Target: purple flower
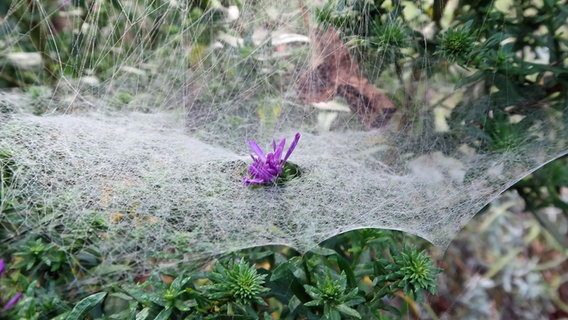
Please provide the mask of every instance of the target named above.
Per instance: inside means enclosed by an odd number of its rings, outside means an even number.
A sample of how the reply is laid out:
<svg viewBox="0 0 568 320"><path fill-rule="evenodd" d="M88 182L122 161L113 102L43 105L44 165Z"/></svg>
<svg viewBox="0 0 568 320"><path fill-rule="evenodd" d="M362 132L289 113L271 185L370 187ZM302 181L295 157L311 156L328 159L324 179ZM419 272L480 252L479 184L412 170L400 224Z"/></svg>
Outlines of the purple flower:
<svg viewBox="0 0 568 320"><path fill-rule="evenodd" d="M277 146L276 141L273 140L273 146L274 152L272 153L265 154L255 141L249 141L249 145L255 154L250 154L253 160L253 164L249 166L250 177L244 177L243 182L246 186L273 183L283 171L283 167L295 148L300 138L300 133L296 133L294 140L282 160L282 156L286 140L284 138Z"/></svg>
<svg viewBox="0 0 568 320"><path fill-rule="evenodd" d="M3 311L6 311L13 307L20 299L23 295L23 293L19 292L21 293L18 293L8 301L8 303L3 307Z"/></svg>
<svg viewBox="0 0 568 320"><path fill-rule="evenodd" d="M6 311L13 307L20 299L22 297L23 293L19 292L21 293L18 293L8 301L8 303L4 305L1 311ZM1 277L3 273L5 268L5 264L3 259L0 259L0 277ZM3 303L3 301L0 296L0 307Z"/></svg>

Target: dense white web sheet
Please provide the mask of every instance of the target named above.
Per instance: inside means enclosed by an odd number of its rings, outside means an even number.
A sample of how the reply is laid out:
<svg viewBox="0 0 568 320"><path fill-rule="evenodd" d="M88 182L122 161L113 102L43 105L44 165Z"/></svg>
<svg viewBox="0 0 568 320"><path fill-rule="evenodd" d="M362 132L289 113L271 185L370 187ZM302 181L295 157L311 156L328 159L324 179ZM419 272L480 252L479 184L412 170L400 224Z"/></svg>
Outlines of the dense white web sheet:
<svg viewBox="0 0 568 320"><path fill-rule="evenodd" d="M387 163L390 154L396 152L380 130L318 134L304 133L291 160L302 168L304 174L283 186L270 186L254 189L244 187L241 180L251 159L244 152L207 144L186 133L181 119L169 114L150 114L130 113L126 115L67 115L44 117L16 117L2 128L2 146L9 146L21 168L21 192L55 210L38 220L33 212L28 218L31 225L42 222L71 228L86 228L97 219L102 219L108 227L109 245L120 243L119 251L145 250L158 251L162 248L185 246L184 251L212 254L244 247L269 244L286 244L305 251L333 235L359 228L389 228L416 234L442 247L446 246L455 234L478 210L516 181L558 154L534 144L497 155L470 155L459 152L449 157L436 150L425 150L422 154L410 155L404 163ZM292 132L281 134L290 137Z"/></svg>

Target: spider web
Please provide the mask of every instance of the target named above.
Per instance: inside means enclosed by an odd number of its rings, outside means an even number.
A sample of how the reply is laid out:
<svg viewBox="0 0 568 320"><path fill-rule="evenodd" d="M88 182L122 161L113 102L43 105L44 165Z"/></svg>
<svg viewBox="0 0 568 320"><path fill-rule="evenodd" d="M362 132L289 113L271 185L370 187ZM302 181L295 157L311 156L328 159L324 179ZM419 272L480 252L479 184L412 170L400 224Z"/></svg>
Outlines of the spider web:
<svg viewBox="0 0 568 320"><path fill-rule="evenodd" d="M9 25L8 21L37 21L36 28L46 28L45 49L52 53L47 57L55 68L56 85L33 97L12 91L3 93L2 103L8 110L0 119L0 149L10 151L17 165L17 180L8 196L18 200L27 229L53 228L63 237L92 232L108 259L138 261L175 250L195 259L247 247L282 243L304 252L336 234L360 228L388 228L417 235L443 248L480 209L524 176L566 153L566 134L562 118L544 106L539 107L539 120L515 135L515 142L495 151L479 148L479 142L449 131L448 120L464 100L491 117L489 96L476 94L476 85L455 86L469 72L452 65L435 77L413 74L413 66L404 63L399 73L387 68L388 54L379 50L373 57L363 55L354 44L356 39L315 21L318 3L307 3L303 9L297 3L256 1L210 6L201 11L180 1L92 1L81 7L78 3L14 1L5 18L5 37L0 47L4 66L14 65L22 81L43 67L28 47L35 31ZM268 151L273 139L292 138L297 131L303 135L290 160L301 168L302 175L282 186L244 187L242 181L251 162L247 142L253 140ZM432 6L426 0L420 5L406 4L409 27L422 30L429 27L426 10ZM430 57L414 59L424 69L434 67ZM69 49L61 44L71 40ZM74 37L62 38L65 31Z"/></svg>

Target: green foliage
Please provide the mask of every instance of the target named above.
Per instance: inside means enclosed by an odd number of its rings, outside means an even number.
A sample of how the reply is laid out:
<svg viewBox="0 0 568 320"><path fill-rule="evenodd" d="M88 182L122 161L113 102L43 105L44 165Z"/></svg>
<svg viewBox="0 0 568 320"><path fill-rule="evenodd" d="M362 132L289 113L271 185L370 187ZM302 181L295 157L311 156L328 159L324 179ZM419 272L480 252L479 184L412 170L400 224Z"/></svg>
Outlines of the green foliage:
<svg viewBox="0 0 568 320"><path fill-rule="evenodd" d="M494 114L491 114L487 119L487 121L480 136L483 145L487 146L488 149L492 151L509 151L520 145L528 140L527 136L527 132L532 122L526 118L521 121L516 123L512 123L507 115L499 111Z"/></svg>
<svg viewBox="0 0 568 320"><path fill-rule="evenodd" d="M527 141L527 134L546 116L556 118L555 112L565 110L567 101L568 74L566 69L568 39L562 29L568 16L568 11L562 1L546 1L539 5L529 0L503 4L509 6L509 11L494 6L494 2L459 1L449 26L444 30L442 26L443 11L448 1L436 2L432 10L432 17L420 14L409 17L402 13L411 6L403 2L369 1L360 0L356 1L330 1L318 14L318 20L324 26L330 24L341 31L346 41L353 45L352 50L362 62L379 59L378 70L363 70L371 80L375 81L385 71L397 76L400 82L395 89L404 91L404 97L394 96L402 111L410 119L425 122L433 117L433 110L419 106L426 104L417 95L415 82L426 76L434 80L442 74L456 77L456 88L465 88L465 93L452 108L448 123L452 134L457 134L461 141L468 141L470 145L483 151L500 152L510 150ZM421 25L425 19L433 19L437 26L432 36ZM411 77L405 79L402 65L412 65ZM454 63L464 69L454 73L447 66ZM559 128L550 126L550 132ZM429 135L442 135L431 131ZM544 57L543 63L535 60Z"/></svg>
<svg viewBox="0 0 568 320"><path fill-rule="evenodd" d="M339 275L339 279L333 279L330 274L323 276L316 274L316 286L304 285L306 292L313 300L303 304L308 307L323 307L323 311L324 319L341 319L341 315L361 319L361 314L351 307L362 303L366 300L362 297L358 296L358 288L355 288L349 292L346 292L347 286L347 279L345 273L343 272Z"/></svg>
<svg viewBox="0 0 568 320"><path fill-rule="evenodd" d="M27 289L25 289L23 298L18 304L15 310L17 315L21 319L52 319L60 315L65 316L70 308L68 298L63 296L59 287L58 289L55 282L49 282L49 285L42 285L43 281L36 280L29 282L27 278L20 273L20 275L17 279L17 285Z"/></svg>
<svg viewBox="0 0 568 320"><path fill-rule="evenodd" d="M360 35L364 36L369 34L371 28L376 26L377 23L381 23L381 15L387 13L387 10L381 9L382 1L327 1L322 9L316 9L316 16L319 21L331 24L336 28L340 28L345 31L348 35Z"/></svg>
<svg viewBox="0 0 568 320"><path fill-rule="evenodd" d="M566 88L568 84L565 64L568 53L561 48L568 43L568 38L559 36L560 29L568 14L561 2L553 1L537 6L530 1L522 1L511 5L516 15L508 15L489 6L471 6L472 12L458 16L460 20L465 21L465 27L458 32L450 28L442 38L454 37L459 39L456 51L453 55L442 40L441 53L447 57L452 57L465 67L473 70L472 74L464 78L458 85L471 87L467 92L472 98L464 99L452 114L450 124L459 132L471 135L472 140L483 139L481 146L493 151L501 151L513 149L526 139L521 138L542 120L545 114L564 109L567 101ZM535 62L531 56L537 57L548 51L548 62ZM474 92L476 87L475 83L482 84L483 92ZM489 99L471 99L481 94ZM470 36L468 30L475 30L475 38ZM535 10L534 15L521 14ZM522 121L518 122L514 117L522 117ZM481 14L487 17L483 19L475 14ZM485 102L485 107L478 105Z"/></svg>
<svg viewBox="0 0 568 320"><path fill-rule="evenodd" d="M400 290L411 298L423 299L423 292L436 293L435 277L440 272L423 253L411 248L395 249L392 236L396 239L396 233L368 230L345 235L345 239L358 238L366 246L352 248L356 254L342 250L338 252L326 246L302 256L283 250L274 250L266 248L251 249L237 253L241 258L229 257L214 264L210 272L192 272L190 276L168 277L151 276L143 284L126 284L119 292L109 295L127 302L130 307L112 317L128 318L169 317L176 320L189 316L193 318L244 317L258 319L278 310L281 318L294 318L306 316L310 319L322 318L329 319L352 318L369 319L382 317L381 309L398 316L406 312L389 302ZM392 251L392 259L372 258L389 246ZM250 260L267 267L259 268L245 261ZM340 244L332 241L329 245Z"/></svg>
<svg viewBox="0 0 568 320"><path fill-rule="evenodd" d="M390 53L390 56L394 58L402 55L401 49L407 48L412 45L412 40L410 31L406 25L400 20L395 20L391 22L382 24L374 27L376 28L371 31L375 34L375 37L371 39L370 45L384 52Z"/></svg>
<svg viewBox="0 0 568 320"><path fill-rule="evenodd" d="M121 294L114 295L129 302L129 309L114 316L117 317L143 319L167 319L177 314L184 313L189 311L198 304L196 298L195 288L192 286L191 277L179 276L168 284L158 277L153 277L142 284L134 285L126 285L123 289L127 295Z"/></svg>
<svg viewBox="0 0 568 320"><path fill-rule="evenodd" d="M227 315L231 316L235 314L234 308L242 311L246 314L254 314L254 310L250 307L253 303L259 305L267 305L262 299L261 295L270 290L264 286L266 274L258 274L255 267L248 265L242 260L236 261L230 260L227 265L219 264L216 265L216 270L209 275L209 279L212 281L212 285L207 288L209 299L217 301L220 305L222 310L226 309Z"/></svg>
<svg viewBox="0 0 568 320"><path fill-rule="evenodd" d="M450 27L445 33L438 35L439 46L437 51L433 54L439 54L451 62L456 62L463 66L467 65L471 58L471 54L473 50L473 45L477 39L472 33L471 26L474 21L469 21L462 26Z"/></svg>
<svg viewBox="0 0 568 320"><path fill-rule="evenodd" d="M408 303L420 303L424 292L432 293L436 291L435 278L439 271L424 253L411 248L395 249L400 233L375 230L359 230L332 239L319 248L302 256L286 248L254 248L235 253L203 269L195 270L194 266L179 266L174 273L154 271L145 276L132 278L122 285L104 285L108 281L113 282L112 270L136 271L126 266L104 266L101 260L91 267L72 253L74 249L69 245L65 250L52 243L47 243L40 238L26 241L13 255L11 286L24 292L24 296L12 311L25 319L42 319L46 318L69 319L97 318L122 319L215 319L225 317L264 319L274 312L284 319L306 317L310 319L339 319L344 318L381 319L388 315L401 316L408 312ZM79 273L71 269L60 257L76 262L89 273ZM62 289L72 284L82 295L67 296ZM396 297L405 294L405 301ZM105 279L94 275L104 275Z"/></svg>
<svg viewBox="0 0 568 320"><path fill-rule="evenodd" d="M28 241L21 246L19 250L14 253L14 256L18 257L18 261L14 266L14 268L21 268L26 271L34 270L34 272L42 271L46 271L50 273L61 272L61 268L67 265L67 260L65 252L61 250L53 243L46 243L40 238Z"/></svg>
<svg viewBox="0 0 568 320"><path fill-rule="evenodd" d="M349 1L336 1L332 0L327 2L323 9L317 11L317 19L324 28L329 24L341 31L349 42L357 45L357 50L352 50L363 60L377 61L380 63L370 63L363 72L374 81L386 70L394 71L395 75L402 81L403 64L417 49L412 29L413 25L404 20L403 6L397 1L391 10L386 9L386 1L367 1L363 0Z"/></svg>
<svg viewBox="0 0 568 320"><path fill-rule="evenodd" d="M98 305L103 301L107 293L101 292L102 293L97 293L89 296L85 298L75 305L75 306L71 311L65 318L67 320L80 320L84 319L87 314Z"/></svg>
<svg viewBox="0 0 568 320"><path fill-rule="evenodd" d="M385 283L396 288L401 288L406 295L411 295L415 297L417 301L423 301L424 297L422 292L428 292L435 295L437 293L435 278L438 273L442 271L441 269L434 267L432 261L427 257L423 251L419 252L415 249L406 247L401 251L393 249L393 264L379 265L389 272L385 277L377 277L375 280L376 283Z"/></svg>
<svg viewBox="0 0 568 320"><path fill-rule="evenodd" d="M381 318L388 314L399 316L405 313L404 308L399 308L393 299L400 290L405 294L421 299L424 291L431 293L436 293L435 277L441 270L433 266L431 261L421 252L407 248L401 251L394 248L398 233L376 230L364 229L330 239L318 249L301 257L295 257L274 268L271 275L269 285L273 292L280 292L277 296L286 306L282 314L287 317L307 316L311 319L319 318L336 319L341 316L350 318L373 319Z"/></svg>

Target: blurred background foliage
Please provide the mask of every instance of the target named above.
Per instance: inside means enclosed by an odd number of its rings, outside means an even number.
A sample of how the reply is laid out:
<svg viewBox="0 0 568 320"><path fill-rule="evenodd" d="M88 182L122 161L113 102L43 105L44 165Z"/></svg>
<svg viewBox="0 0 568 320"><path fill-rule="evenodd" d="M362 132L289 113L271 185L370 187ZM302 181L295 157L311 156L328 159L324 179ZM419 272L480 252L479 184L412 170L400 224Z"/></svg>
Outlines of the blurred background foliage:
<svg viewBox="0 0 568 320"><path fill-rule="evenodd" d="M104 222L94 220L90 230L78 230L73 239L61 238L53 225L39 230L20 230L21 204L27 195L12 194L13 173L18 169L8 151L0 150L1 206L0 253L11 265L2 281L2 293L24 292L24 297L14 309L0 317L32 319L102 317L121 319L236 317L249 318L356 318L375 319L411 317L531 319L568 317L568 241L568 168L565 157L550 163L519 182L488 207L463 230L443 256L431 248L429 252L442 274L422 251L428 247L422 240L391 231L361 230L342 234L324 242L319 250L302 255L288 248L272 247L252 248L196 267L152 259L143 270L127 265L106 265L97 248L95 232L104 232ZM316 14L315 25L334 25L361 66L366 77L384 90L401 109L403 125L411 123L414 136L456 137L482 153L514 150L528 139L527 131L539 126L539 134L567 129L568 41L568 4L560 0L478 1L459 0L403 1L337 0L308 5ZM259 49L253 42L251 29L232 21L230 8L259 8L267 4L261 1L80 0L0 1L0 85L2 89L22 92L36 116L63 109L61 93L67 82L91 79L92 93L101 95L99 83L115 81L119 68L137 76L134 87L112 88L110 104L118 109L128 106L151 80L161 76L148 65L168 58L171 48L185 47L182 62L174 61L178 68L188 68L197 80L206 72L215 80L199 89L198 100L239 99L243 83L259 89L253 98L264 102L257 112L271 114L264 105L272 103L271 88L285 89L296 62L307 59L302 49L288 60L256 60L259 55L274 54L269 44ZM244 41L212 54L208 48L227 30ZM452 94L432 97L427 85L451 78L456 86L448 89ZM0 113L9 114L15 107L8 101L0 99ZM436 125L438 111L446 115L446 130ZM180 87L187 85L189 75L170 85ZM463 95L455 99L455 88L463 88ZM277 70L259 78L267 67ZM226 72L225 63L239 66ZM37 202L37 211L50 211ZM106 296L93 294L100 291L110 293ZM267 29L278 29L275 21ZM231 124L242 120L233 117Z"/></svg>
<svg viewBox="0 0 568 320"><path fill-rule="evenodd" d="M191 1L187 3L180 3L178 10L171 10L170 1L124 1L50 0L40 2L27 0L2 5L0 15L9 17L2 21L1 30L3 39L1 51L12 53L16 52L37 53L41 55L42 70L31 73L9 68L2 71L3 86L56 85L58 80L63 76L75 77L94 74L103 78L113 76L112 70L134 55L140 55L140 63L148 60L161 45L169 41L182 41L181 37L172 39L172 35L180 34L190 25L197 44L209 44L216 29L216 22L223 18L221 11L211 8L210 1ZM3 54L3 66L22 67L12 65Z"/></svg>

